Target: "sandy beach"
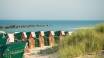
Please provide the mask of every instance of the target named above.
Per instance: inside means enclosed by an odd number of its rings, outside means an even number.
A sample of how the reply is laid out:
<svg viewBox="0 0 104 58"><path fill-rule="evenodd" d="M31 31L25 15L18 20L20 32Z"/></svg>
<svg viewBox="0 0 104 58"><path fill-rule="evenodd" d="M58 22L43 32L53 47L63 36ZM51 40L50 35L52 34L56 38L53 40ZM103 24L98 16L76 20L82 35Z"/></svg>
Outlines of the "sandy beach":
<svg viewBox="0 0 104 58"><path fill-rule="evenodd" d="M52 57L57 58L56 53L55 51L55 53L51 53L48 49L52 50L53 49L49 46L46 46L42 48L38 47L34 48L30 50L30 53L24 53L24 58L54 58Z"/></svg>

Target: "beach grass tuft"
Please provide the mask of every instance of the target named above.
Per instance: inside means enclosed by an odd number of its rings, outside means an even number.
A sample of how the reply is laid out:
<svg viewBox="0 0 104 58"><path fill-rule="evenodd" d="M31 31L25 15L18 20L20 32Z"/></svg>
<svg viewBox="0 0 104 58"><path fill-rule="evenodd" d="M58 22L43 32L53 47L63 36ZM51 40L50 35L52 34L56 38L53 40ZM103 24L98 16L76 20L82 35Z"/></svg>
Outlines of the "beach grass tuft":
<svg viewBox="0 0 104 58"><path fill-rule="evenodd" d="M65 36L63 39L63 41L61 47L60 47L58 52L59 54L59 58L72 58L85 55L94 54L98 54L96 53L104 49L104 24L101 25L97 25L95 28L91 29L81 29L76 31L72 33L73 34L69 36Z"/></svg>

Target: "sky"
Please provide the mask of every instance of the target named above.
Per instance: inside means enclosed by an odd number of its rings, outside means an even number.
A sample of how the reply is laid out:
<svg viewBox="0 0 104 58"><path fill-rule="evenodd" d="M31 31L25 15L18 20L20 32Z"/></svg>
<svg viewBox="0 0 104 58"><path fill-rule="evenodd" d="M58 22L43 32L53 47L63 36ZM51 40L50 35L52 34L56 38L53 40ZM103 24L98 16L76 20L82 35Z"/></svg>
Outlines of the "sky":
<svg viewBox="0 0 104 58"><path fill-rule="evenodd" d="M104 20L104 0L0 0L0 19L28 19L26 20L30 19L34 19L35 20L40 19L44 20L45 19L58 20L62 19L63 20L67 19L65 20L75 20L86 19L90 20L91 18L91 20L95 19L100 20L98 19Z"/></svg>

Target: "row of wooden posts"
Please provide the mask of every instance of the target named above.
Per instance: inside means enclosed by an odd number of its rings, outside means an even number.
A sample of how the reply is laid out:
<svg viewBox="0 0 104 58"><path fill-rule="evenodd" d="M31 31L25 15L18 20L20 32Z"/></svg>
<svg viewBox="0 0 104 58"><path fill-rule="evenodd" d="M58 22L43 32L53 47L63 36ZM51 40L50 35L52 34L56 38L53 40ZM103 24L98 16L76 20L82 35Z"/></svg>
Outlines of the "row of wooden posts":
<svg viewBox="0 0 104 58"><path fill-rule="evenodd" d="M28 46L30 49L35 47L35 39L33 39L37 37L36 36L35 32L30 32L28 39L29 45ZM48 35L50 36L48 36L49 44L51 47L54 47L55 43L55 39L54 38L55 34L54 31L49 31ZM45 37L44 31L40 31L39 34L39 47L41 47L41 48L45 46L44 41L44 35ZM65 33L64 31L60 31L59 34L58 39L59 37L59 43L63 42L62 41L62 37L66 35L71 35L72 32L69 32ZM6 41L10 42L14 42L14 38L15 38L13 34L15 33L11 34L10 32L8 35L8 40ZM21 34L22 38L22 41L26 41L27 39L27 37L26 32L22 32L22 36Z"/></svg>

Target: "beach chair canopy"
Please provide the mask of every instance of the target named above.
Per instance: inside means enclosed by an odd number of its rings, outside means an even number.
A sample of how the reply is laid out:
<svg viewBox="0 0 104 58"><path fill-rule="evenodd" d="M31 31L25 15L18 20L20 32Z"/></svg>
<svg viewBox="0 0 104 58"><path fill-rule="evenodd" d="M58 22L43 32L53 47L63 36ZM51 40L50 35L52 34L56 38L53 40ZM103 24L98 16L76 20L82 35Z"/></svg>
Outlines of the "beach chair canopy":
<svg viewBox="0 0 104 58"><path fill-rule="evenodd" d="M49 37L50 33L51 35L55 35L54 31L47 31L43 33L46 35L44 36Z"/></svg>
<svg viewBox="0 0 104 58"><path fill-rule="evenodd" d="M65 32L64 31L60 31L62 35L65 35Z"/></svg>
<svg viewBox="0 0 104 58"><path fill-rule="evenodd" d="M40 31L36 31L38 32L35 32L36 38L39 38Z"/></svg>
<svg viewBox="0 0 104 58"><path fill-rule="evenodd" d="M31 32L26 32L27 38L28 39L29 39Z"/></svg>
<svg viewBox="0 0 104 58"><path fill-rule="evenodd" d="M44 36L44 31L40 31L40 35L43 36Z"/></svg>
<svg viewBox="0 0 104 58"><path fill-rule="evenodd" d="M34 37L36 37L35 32L31 32L31 36Z"/></svg>
<svg viewBox="0 0 104 58"><path fill-rule="evenodd" d="M47 38L49 35L49 31L45 31L44 33Z"/></svg>
<svg viewBox="0 0 104 58"><path fill-rule="evenodd" d="M53 32L55 33L55 36L59 36L60 35L60 31Z"/></svg>
<svg viewBox="0 0 104 58"><path fill-rule="evenodd" d="M0 35L1 33L6 34L6 32L2 31L0 31Z"/></svg>
<svg viewBox="0 0 104 58"><path fill-rule="evenodd" d="M36 36L35 32L26 32L26 33L28 40L30 36L34 38L36 37Z"/></svg>
<svg viewBox="0 0 104 58"><path fill-rule="evenodd" d="M26 32L22 32L22 37L27 38Z"/></svg>
<svg viewBox="0 0 104 58"><path fill-rule="evenodd" d="M14 34L15 38L15 39L22 40L22 32L18 32L17 34L17 32Z"/></svg>
<svg viewBox="0 0 104 58"><path fill-rule="evenodd" d="M55 36L54 31L51 31L50 32L53 36L54 34Z"/></svg>
<svg viewBox="0 0 104 58"><path fill-rule="evenodd" d="M0 33L0 38L5 38L5 33Z"/></svg>
<svg viewBox="0 0 104 58"><path fill-rule="evenodd" d="M69 35L73 34L71 33L73 32L68 32Z"/></svg>
<svg viewBox="0 0 104 58"><path fill-rule="evenodd" d="M14 42L14 33L8 33L7 36L8 36L7 40L7 44L12 43L10 42Z"/></svg>

